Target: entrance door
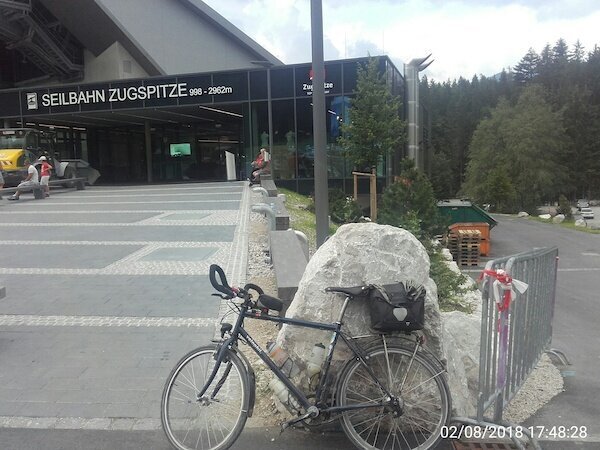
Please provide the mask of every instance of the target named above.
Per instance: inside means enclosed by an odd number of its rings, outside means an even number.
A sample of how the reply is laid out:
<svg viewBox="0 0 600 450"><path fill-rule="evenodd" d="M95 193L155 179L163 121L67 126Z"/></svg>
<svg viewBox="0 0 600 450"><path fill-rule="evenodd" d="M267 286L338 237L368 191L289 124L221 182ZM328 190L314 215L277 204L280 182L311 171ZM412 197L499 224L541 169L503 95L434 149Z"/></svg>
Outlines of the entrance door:
<svg viewBox="0 0 600 450"><path fill-rule="evenodd" d="M218 138L208 139L204 138L199 140L198 144L200 161L199 162L199 176L201 179L208 180L221 181L226 180L226 169L225 156Z"/></svg>
<svg viewBox="0 0 600 450"><path fill-rule="evenodd" d="M240 144L239 139L230 137L198 125L183 125L179 127L156 127L152 129L153 180L157 182L182 181L227 181L226 158L225 152L229 151L238 157Z"/></svg>

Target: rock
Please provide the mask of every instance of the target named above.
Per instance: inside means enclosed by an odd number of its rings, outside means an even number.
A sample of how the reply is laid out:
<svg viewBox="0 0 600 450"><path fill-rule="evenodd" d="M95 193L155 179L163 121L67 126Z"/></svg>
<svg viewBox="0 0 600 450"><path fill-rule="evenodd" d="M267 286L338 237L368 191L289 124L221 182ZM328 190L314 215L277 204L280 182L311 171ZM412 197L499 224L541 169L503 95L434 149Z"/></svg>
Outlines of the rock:
<svg viewBox="0 0 600 450"><path fill-rule="evenodd" d="M445 247L442 247L441 249L441 253L445 260L448 261L453 261L453 257L449 249Z"/></svg>
<svg viewBox="0 0 600 450"><path fill-rule="evenodd" d="M575 222L575 226L582 227L587 227L587 222L583 219L577 219Z"/></svg>
<svg viewBox="0 0 600 450"><path fill-rule="evenodd" d="M562 223L565 219L565 215L563 214L558 214L552 218L553 223L557 223L558 224Z"/></svg>
<svg viewBox="0 0 600 450"><path fill-rule="evenodd" d="M373 223L345 224L320 247L308 263L297 292L285 316L312 321L331 323L337 321L344 299L343 295L325 293L324 288L328 286L356 286L364 284L388 284L400 281L406 281L424 285L427 291L425 330L428 348L443 360L440 314L437 299L437 287L429 277L429 258L423 245L408 231L395 227ZM315 343L329 343L330 335L321 331L284 325L278 336L278 341L301 366ZM366 302L357 299L349 305L344 318L344 330L354 336L371 333L369 312ZM344 359L341 351L337 359Z"/></svg>
<svg viewBox="0 0 600 450"><path fill-rule="evenodd" d="M409 281L424 285L427 291L425 329L426 347L441 360L446 362L449 372L448 379L456 414L474 416L477 399L480 321L481 313L478 308L472 315L459 312L440 313L435 282L429 278L429 258L423 246L411 233L399 228L371 223L345 225L339 228L336 234L323 244L308 263L297 292L285 316L312 321L331 323L337 321L344 297L325 293L324 288L328 286L356 286L364 284L387 284L399 281ZM315 330L284 325L279 333L277 341L302 369L315 343L328 345L332 334ZM344 318L344 329L353 336L370 334L370 317L366 303L358 299L349 305ZM337 347L332 370L336 370L351 356L342 344ZM477 308L480 304L481 293L471 289L465 296L469 298L469 303ZM305 387L308 382L300 377L294 381ZM448 265L459 273L456 263L447 260ZM474 282L468 278L469 285Z"/></svg>
<svg viewBox="0 0 600 450"><path fill-rule="evenodd" d="M526 217L530 216L529 215L527 212L522 211L517 214L517 217L521 218Z"/></svg>
<svg viewBox="0 0 600 450"><path fill-rule="evenodd" d="M446 355L448 374L448 381L451 391L454 415L464 417L472 417L476 415L478 390L481 317L481 309L471 314L455 311L442 313L443 333L443 339Z"/></svg>
<svg viewBox="0 0 600 450"><path fill-rule="evenodd" d="M549 214L542 214L538 216L540 218L544 220L550 220L552 216Z"/></svg>

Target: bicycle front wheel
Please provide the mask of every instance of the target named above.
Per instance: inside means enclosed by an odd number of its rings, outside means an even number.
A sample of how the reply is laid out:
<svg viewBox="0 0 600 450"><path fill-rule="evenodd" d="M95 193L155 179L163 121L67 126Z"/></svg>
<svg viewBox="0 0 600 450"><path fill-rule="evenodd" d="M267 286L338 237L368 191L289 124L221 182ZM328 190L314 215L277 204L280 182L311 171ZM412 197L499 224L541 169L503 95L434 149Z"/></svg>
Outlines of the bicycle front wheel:
<svg viewBox="0 0 600 450"><path fill-rule="evenodd" d="M450 415L451 400L445 376L440 367L409 348L396 345L388 345L386 350L382 344L366 351L366 363L382 385L399 400L396 406L375 406L342 412L341 424L349 439L360 449L416 449L423 450L433 448L439 441L442 428L447 422ZM364 364L359 360L353 359L346 365L341 374L336 397L338 406L365 405L370 403L376 405L387 401L387 395L375 382Z"/></svg>
<svg viewBox="0 0 600 450"><path fill-rule="evenodd" d="M216 346L205 346L192 351L183 357L169 375L162 395L161 410L162 425L167 437L173 446L181 450L219 450L229 448L239 436L246 422L250 397L247 370L239 357L233 351L228 351L225 360L221 363L216 376L200 399L198 395L207 382L215 366Z"/></svg>

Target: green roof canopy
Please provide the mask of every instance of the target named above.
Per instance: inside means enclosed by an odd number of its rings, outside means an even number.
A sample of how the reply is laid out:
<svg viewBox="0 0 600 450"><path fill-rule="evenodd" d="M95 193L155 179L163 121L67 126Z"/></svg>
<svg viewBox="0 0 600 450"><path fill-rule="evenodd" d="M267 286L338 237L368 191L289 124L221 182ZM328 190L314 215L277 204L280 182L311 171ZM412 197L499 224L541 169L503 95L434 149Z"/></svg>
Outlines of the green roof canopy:
<svg viewBox="0 0 600 450"><path fill-rule="evenodd" d="M484 222L489 224L490 229L498 224L494 218L481 208L467 200L453 199L439 201L437 205L441 214L450 217L452 223L480 223Z"/></svg>

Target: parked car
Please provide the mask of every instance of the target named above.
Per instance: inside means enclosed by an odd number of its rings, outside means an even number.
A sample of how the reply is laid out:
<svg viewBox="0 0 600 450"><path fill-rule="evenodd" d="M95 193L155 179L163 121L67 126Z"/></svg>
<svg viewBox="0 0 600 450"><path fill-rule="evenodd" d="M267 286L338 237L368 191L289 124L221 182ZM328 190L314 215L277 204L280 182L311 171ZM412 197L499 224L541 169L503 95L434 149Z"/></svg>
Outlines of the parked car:
<svg viewBox="0 0 600 450"><path fill-rule="evenodd" d="M583 208L589 208L590 206L589 201L585 199L579 199L576 205L578 210L580 210Z"/></svg>
<svg viewBox="0 0 600 450"><path fill-rule="evenodd" d="M594 219L594 213L592 209L588 207L582 207L581 210L581 217L584 219Z"/></svg>

